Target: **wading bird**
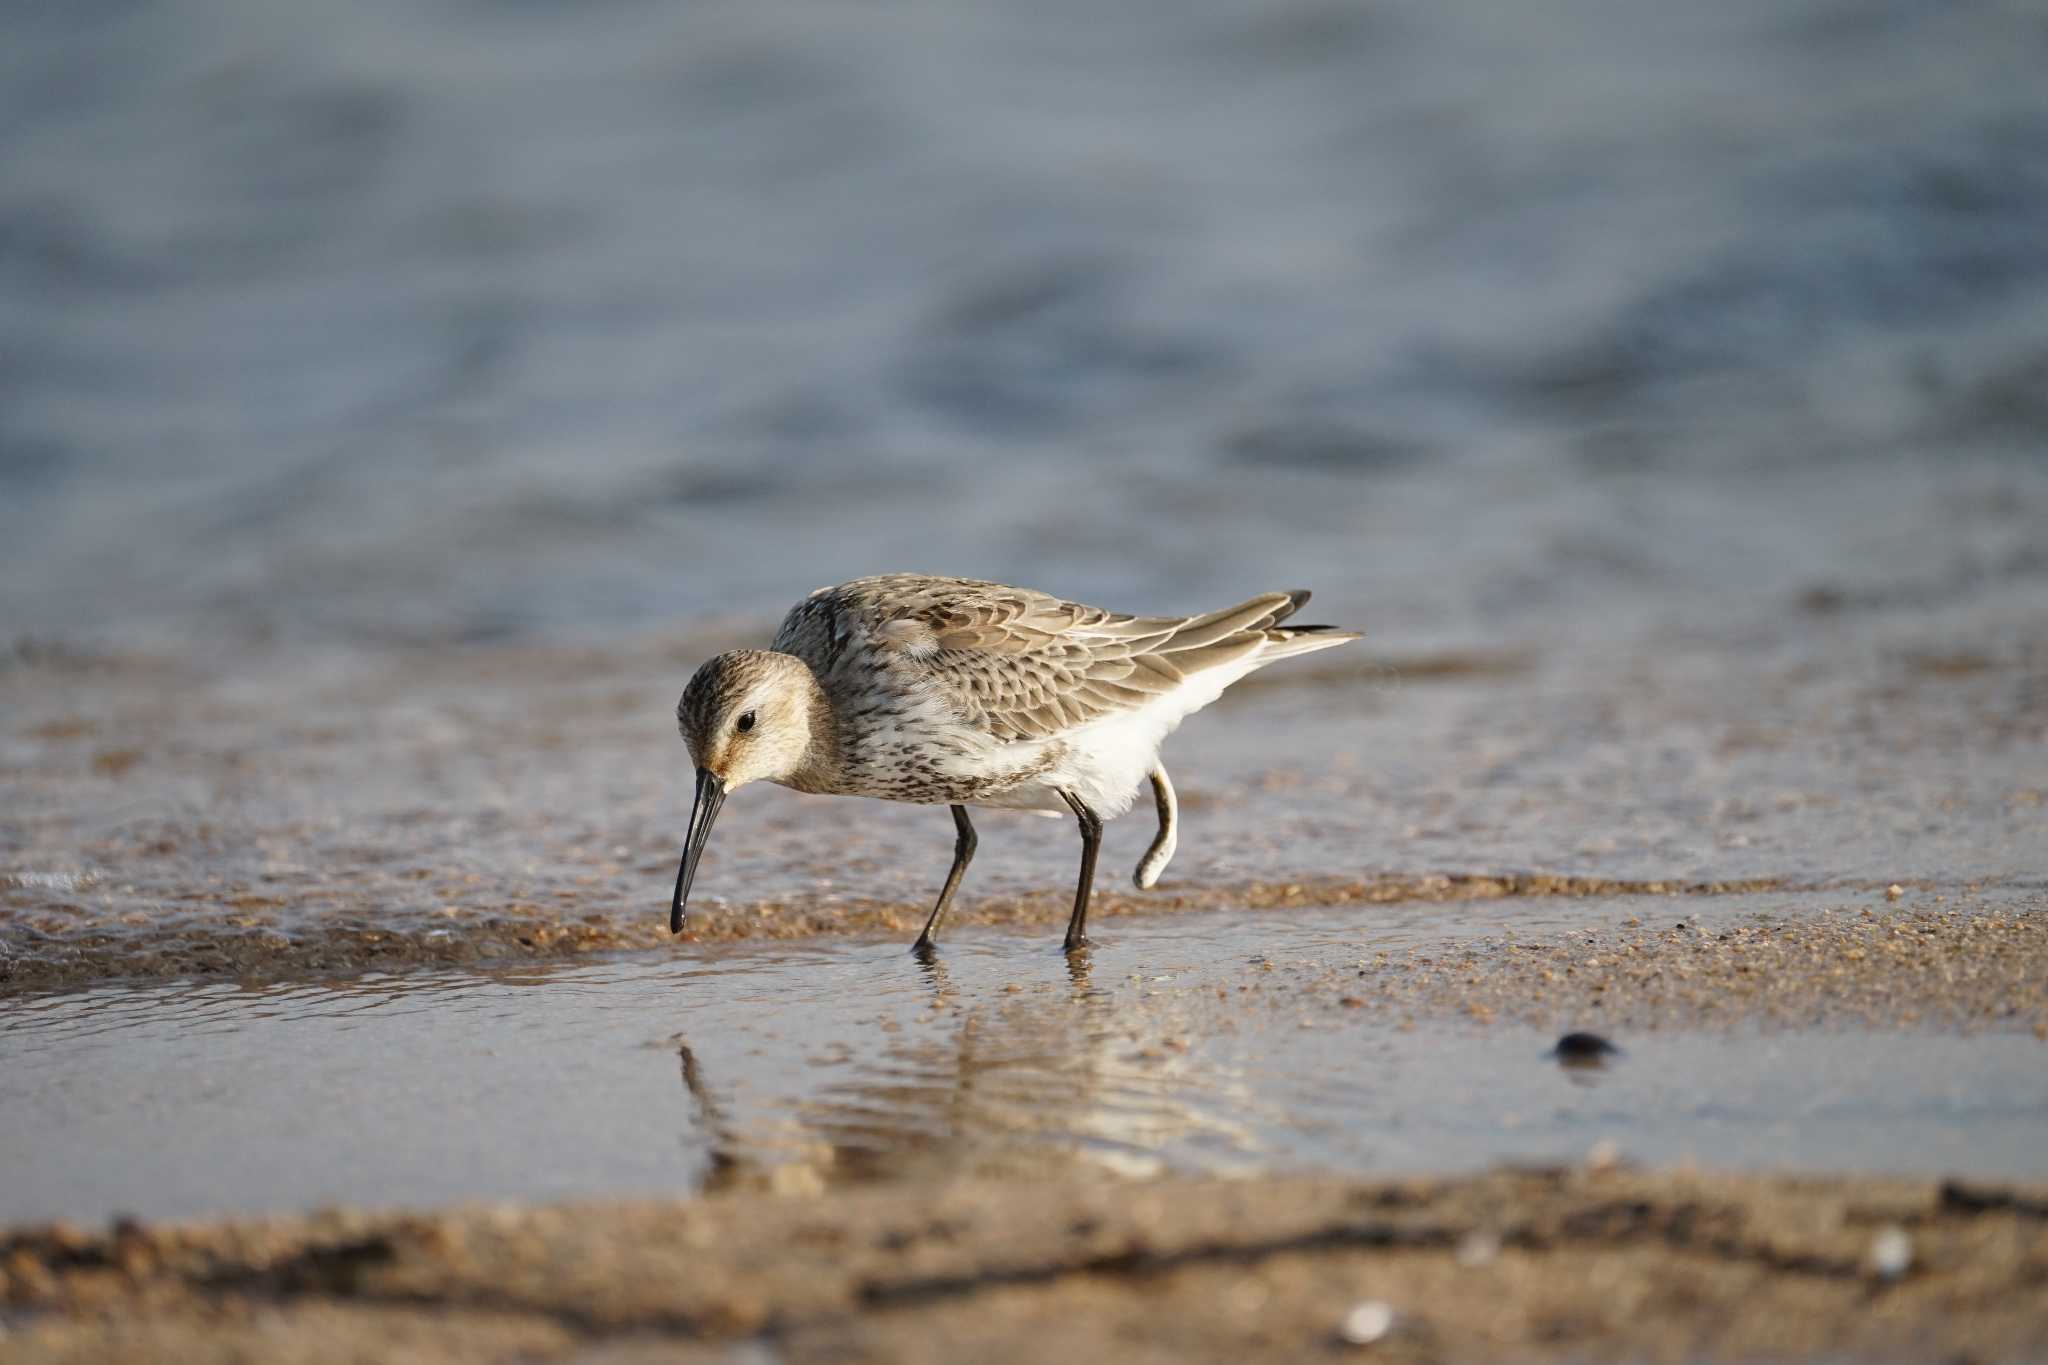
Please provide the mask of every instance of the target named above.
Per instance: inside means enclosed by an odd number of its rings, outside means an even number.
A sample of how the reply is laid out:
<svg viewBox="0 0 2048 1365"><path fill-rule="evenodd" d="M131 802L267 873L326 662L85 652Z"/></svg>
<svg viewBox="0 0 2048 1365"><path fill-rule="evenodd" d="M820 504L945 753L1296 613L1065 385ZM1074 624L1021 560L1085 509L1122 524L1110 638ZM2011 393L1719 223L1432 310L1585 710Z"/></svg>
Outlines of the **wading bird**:
<svg viewBox="0 0 2048 1365"><path fill-rule="evenodd" d="M804 792L950 805L957 833L953 863L915 948L929 953L977 844L968 806L1073 813L1083 838L1080 874L1065 940L1068 952L1082 947L1103 822L1126 812L1149 780L1160 828L1134 873L1138 888L1153 886L1176 848L1178 805L1158 748L1180 721L1257 667L1359 638L1328 626L1283 624L1309 599L1307 590L1265 594L1230 608L1192 617L1138 617L1068 602L1034 591L974 580L896 573L818 589L790 610L769 650L738 649L713 657L693 675L678 705L676 719L696 767L695 795L671 910L671 930L682 932L687 898L711 829L726 796L750 781L767 780Z"/></svg>

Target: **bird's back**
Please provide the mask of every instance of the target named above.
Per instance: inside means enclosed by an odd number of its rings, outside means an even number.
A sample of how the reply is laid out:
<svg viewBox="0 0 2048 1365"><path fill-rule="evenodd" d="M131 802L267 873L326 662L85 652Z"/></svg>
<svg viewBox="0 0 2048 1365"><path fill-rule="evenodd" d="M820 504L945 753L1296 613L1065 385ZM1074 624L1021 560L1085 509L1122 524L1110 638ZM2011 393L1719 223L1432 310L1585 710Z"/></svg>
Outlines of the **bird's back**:
<svg viewBox="0 0 2048 1365"><path fill-rule="evenodd" d="M816 590L789 612L773 646L808 663L841 716L850 764L896 799L977 801L1007 793L1016 799L987 802L1055 808L1050 791L1025 802L1017 789L1073 768L1090 749L1115 760L1088 786L1136 785L1164 735L1245 673L1268 662L1358 638L1326 627L1282 625L1308 598L1307 592L1273 593L1196 617L1139 617L1066 601L1041 592L978 580L895 573ZM908 783L901 773L906 764L918 771ZM902 795L911 785L932 795Z"/></svg>

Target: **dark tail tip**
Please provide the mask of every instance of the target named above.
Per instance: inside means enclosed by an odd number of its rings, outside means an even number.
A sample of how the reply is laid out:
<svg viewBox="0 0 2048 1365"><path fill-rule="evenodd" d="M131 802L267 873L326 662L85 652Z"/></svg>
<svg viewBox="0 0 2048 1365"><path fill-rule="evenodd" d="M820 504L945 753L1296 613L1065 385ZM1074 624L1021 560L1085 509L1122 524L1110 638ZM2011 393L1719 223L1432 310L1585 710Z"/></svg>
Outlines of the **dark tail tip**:
<svg viewBox="0 0 2048 1365"><path fill-rule="evenodd" d="M1310 600L1311 591L1307 589L1282 590L1290 600L1290 604L1284 609L1276 611L1268 624L1273 625L1285 620L1291 616Z"/></svg>

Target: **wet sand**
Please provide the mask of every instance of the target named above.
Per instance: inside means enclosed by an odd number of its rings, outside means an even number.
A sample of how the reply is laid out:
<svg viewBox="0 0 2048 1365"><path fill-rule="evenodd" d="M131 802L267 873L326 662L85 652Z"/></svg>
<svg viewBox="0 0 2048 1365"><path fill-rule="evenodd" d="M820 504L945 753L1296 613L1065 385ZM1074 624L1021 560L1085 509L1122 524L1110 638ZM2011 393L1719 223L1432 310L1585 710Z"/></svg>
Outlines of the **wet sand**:
<svg viewBox="0 0 2048 1365"><path fill-rule="evenodd" d="M0 965L0 993L142 979L269 981L517 960L560 961L613 950L648 949L683 952L700 945L841 935L914 937L925 916L916 905L849 897L827 905L803 898L752 901L738 913L696 913L682 937L648 914L565 913L547 906L519 905L448 918L432 927L324 920L290 936L267 931L259 912L276 907L258 898L241 898L224 907L242 914L177 919L146 936L109 930L95 932L50 912L14 915L11 928L31 945L46 930L53 941L44 955L23 955ZM1539 874L1427 874L1370 878L1310 878L1278 885L1260 882L1133 894L1113 888L1099 889L1090 909L1093 923L1133 914L1222 909L1252 912L1404 902L1454 903L1508 898L1732 895L1783 888L1769 879L1722 883L1636 882ZM1042 926L1056 936L1072 909L1069 895L1049 892L979 899L949 915L951 926ZM47 892L34 882L16 883L16 892Z"/></svg>
<svg viewBox="0 0 2048 1365"><path fill-rule="evenodd" d="M1454 945L1380 955L1353 976L1310 975L1301 986L1347 1007L1553 1025L1575 1020L1634 1030L1746 1026L1899 1028L1924 1025L1950 1031L2020 1029L2048 1039L2048 895L1990 896L1915 896L1926 905L1905 911L1841 905L1808 918L1755 917L1763 922L1708 923L1679 903L1661 921L1635 913L1613 929L1518 936L1512 932Z"/></svg>
<svg viewBox="0 0 2048 1365"><path fill-rule="evenodd" d="M600 951L854 933L914 936L951 852L943 811L750 788L730 803L700 876L689 939L669 941L664 916L688 800L687 766L670 713L687 671L714 648L765 634L766 623L589 646L537 645L403 651L256 651L228 658L21 650L0 672L0 994L128 977L260 980L508 958L557 960ZM1125 879L1150 834L1142 811L1111 824L1098 886L1100 921L1134 913L1543 896L1599 903L1619 895L1833 889L1853 900L1892 884L1934 893L2042 885L2048 814L2038 763L2048 731L2038 611L1995 604L1978 612L1968 668L1929 669L1956 654L1915 629L1885 639L1759 644L1736 656L1709 643L1657 651L1527 653L1505 670L1457 656L1370 654L1291 677L1281 669L1191 720L1170 748L1185 811L1181 849L1160 888L1135 894ZM1075 851L1066 821L992 816L956 910L959 924L1051 924L1063 914Z"/></svg>
<svg viewBox="0 0 2048 1365"><path fill-rule="evenodd" d="M487 1360L1028 1360L1099 1354L1112 1341L1122 1358L1166 1361L1317 1357L1355 1349L1394 1360L2019 1359L2048 1351L2048 1186L1633 1172L1598 1166L1451 1180L972 1184L532 1209L509 1207L394 1216L341 1211L257 1223L17 1229L0 1241L10 1360Z"/></svg>

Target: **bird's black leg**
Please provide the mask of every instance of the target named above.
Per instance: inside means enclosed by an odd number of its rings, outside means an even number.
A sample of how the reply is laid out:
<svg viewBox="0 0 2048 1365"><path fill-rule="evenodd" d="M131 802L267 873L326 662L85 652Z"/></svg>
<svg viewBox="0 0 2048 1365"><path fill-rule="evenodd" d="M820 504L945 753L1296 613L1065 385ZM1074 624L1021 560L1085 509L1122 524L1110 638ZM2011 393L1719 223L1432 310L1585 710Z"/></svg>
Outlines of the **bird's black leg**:
<svg viewBox="0 0 2048 1365"><path fill-rule="evenodd" d="M1080 875L1072 913L1063 946L1070 953L1089 944L1085 934L1086 920L1103 827L1100 817L1071 792L1062 789L1059 794L1074 812L1079 823L1083 844Z"/></svg>
<svg viewBox="0 0 2048 1365"><path fill-rule="evenodd" d="M956 826L957 836L953 862L927 923L914 945L914 950L920 954L933 952L938 931L955 892L976 850L978 841L965 805L954 804L951 808Z"/></svg>

